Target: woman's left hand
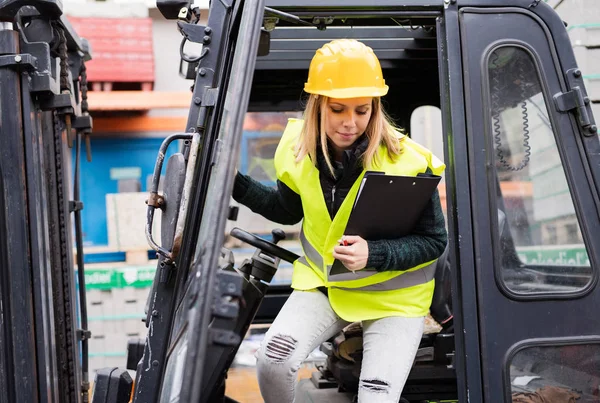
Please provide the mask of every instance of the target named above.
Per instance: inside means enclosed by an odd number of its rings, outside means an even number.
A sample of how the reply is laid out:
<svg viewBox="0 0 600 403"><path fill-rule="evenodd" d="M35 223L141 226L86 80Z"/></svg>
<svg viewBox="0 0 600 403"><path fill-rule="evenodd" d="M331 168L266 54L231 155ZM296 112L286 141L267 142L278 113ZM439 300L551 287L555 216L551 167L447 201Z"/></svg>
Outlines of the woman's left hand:
<svg viewBox="0 0 600 403"><path fill-rule="evenodd" d="M354 271L360 270L365 268L367 264L369 254L367 241L359 236L343 236L339 243L346 241L347 246L337 245L334 249L333 254L334 258L340 260L349 270Z"/></svg>

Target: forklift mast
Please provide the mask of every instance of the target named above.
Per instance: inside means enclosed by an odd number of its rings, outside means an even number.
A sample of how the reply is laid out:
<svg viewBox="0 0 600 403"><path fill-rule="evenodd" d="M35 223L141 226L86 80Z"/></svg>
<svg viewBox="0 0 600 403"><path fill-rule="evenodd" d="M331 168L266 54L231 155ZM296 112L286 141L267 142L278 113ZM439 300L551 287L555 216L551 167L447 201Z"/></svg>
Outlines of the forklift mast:
<svg viewBox="0 0 600 403"><path fill-rule="evenodd" d="M91 160L89 141L93 122L88 112L85 62L92 56L87 42L78 36L62 13L61 3L56 0L2 0L0 4L0 166L0 224L3 234L0 244L0 301L2 308L0 338L0 402L87 402L89 397L86 307L81 225L81 210L83 206L79 199L78 179L82 144L86 144L87 156ZM73 244L77 246L77 267L74 267ZM76 151L74 165L71 158L73 146ZM71 234L75 227L75 240Z"/></svg>

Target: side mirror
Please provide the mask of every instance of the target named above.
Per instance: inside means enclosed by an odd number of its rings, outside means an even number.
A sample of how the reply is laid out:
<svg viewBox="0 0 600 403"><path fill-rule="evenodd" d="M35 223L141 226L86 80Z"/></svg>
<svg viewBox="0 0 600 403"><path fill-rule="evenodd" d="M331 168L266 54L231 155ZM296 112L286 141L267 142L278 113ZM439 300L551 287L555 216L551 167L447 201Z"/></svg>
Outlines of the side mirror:
<svg viewBox="0 0 600 403"><path fill-rule="evenodd" d="M161 13L163 17L169 20L173 20L177 19L182 8L188 8L191 2L188 0L156 0L156 4L158 9Z"/></svg>

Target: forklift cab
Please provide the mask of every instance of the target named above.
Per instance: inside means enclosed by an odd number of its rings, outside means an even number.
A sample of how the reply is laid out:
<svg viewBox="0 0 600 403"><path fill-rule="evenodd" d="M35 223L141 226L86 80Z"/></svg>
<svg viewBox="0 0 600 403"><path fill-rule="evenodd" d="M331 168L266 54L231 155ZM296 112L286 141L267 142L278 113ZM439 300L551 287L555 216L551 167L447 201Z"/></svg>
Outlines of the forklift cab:
<svg viewBox="0 0 600 403"><path fill-rule="evenodd" d="M297 259L299 254L278 244L286 235L278 228L270 239L235 226L240 210L231 204L232 185L245 133L244 122L251 114L278 113L285 117L302 113L303 87L312 55L321 45L335 38L355 38L372 47L379 58L389 90L383 101L390 116L410 134L412 112L423 106L439 107L441 122L433 140L447 166L441 186L450 244L438 263L435 294L430 314L442 330L424 336L401 401L512 402L516 397L554 396L556 401L596 402L600 395L600 319L595 310L600 304L598 284L600 219L600 143L582 71L577 66L565 25L551 7L538 0L480 0L326 1L251 0L211 3L206 26L199 25L199 12L184 1L157 0L158 8L166 18L175 19L182 35L181 72L195 83L186 129L166 140L156 164L155 184L148 201L148 239L159 255L157 274L147 303L147 339L129 345L128 368L136 370L133 402L233 402L224 394L227 372L251 323L271 323L292 290L288 285L270 284L280 267ZM360 367L360 344L349 351L342 343L360 339L360 330L349 329L320 347L327 356L326 364L298 386L298 401L351 402L356 392ZM167 161L163 194L157 194L165 147L177 140L182 150ZM235 238L255 248L252 256L238 264L235 250L225 246ZM162 209L161 240L153 239L151 228L155 209ZM186 54L185 41L203 44L197 55Z"/></svg>

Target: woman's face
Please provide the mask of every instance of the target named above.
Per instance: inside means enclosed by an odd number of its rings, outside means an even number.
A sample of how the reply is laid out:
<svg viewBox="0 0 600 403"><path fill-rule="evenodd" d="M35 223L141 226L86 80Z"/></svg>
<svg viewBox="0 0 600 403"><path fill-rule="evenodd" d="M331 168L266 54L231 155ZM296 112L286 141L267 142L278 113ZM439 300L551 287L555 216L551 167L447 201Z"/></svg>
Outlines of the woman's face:
<svg viewBox="0 0 600 403"><path fill-rule="evenodd" d="M372 112L372 97L360 97L362 98L339 99L329 98L326 105L325 122L326 135L334 146L337 155L340 156L343 151L347 149L364 133L369 122Z"/></svg>

